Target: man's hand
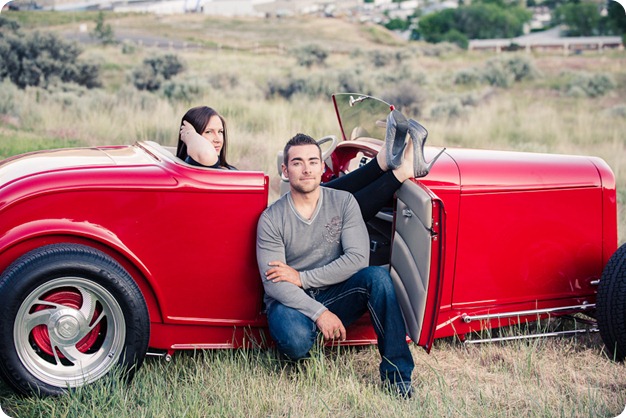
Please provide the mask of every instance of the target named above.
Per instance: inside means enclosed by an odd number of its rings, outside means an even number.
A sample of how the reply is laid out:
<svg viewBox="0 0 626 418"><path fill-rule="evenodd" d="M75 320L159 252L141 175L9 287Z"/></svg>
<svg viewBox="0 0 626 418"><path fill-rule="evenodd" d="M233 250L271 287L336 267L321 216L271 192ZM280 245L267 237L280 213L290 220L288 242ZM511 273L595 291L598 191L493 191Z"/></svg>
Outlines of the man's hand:
<svg viewBox="0 0 626 418"><path fill-rule="evenodd" d="M299 287L302 287L299 272L282 262L278 261L272 261L267 264L272 267L267 270L265 274L267 280L274 282L280 282L285 281L293 284Z"/></svg>
<svg viewBox="0 0 626 418"><path fill-rule="evenodd" d="M341 320L333 313L328 309L321 314L315 322L318 328L323 335L326 340L337 339L341 341L345 341L346 337L346 330Z"/></svg>

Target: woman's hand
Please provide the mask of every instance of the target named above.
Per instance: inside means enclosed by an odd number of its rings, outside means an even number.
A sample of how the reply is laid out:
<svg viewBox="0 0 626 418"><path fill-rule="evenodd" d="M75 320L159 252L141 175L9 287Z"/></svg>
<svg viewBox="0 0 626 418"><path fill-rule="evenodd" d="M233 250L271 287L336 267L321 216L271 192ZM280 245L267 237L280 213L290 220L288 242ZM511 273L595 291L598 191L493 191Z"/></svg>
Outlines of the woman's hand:
<svg viewBox="0 0 626 418"><path fill-rule="evenodd" d="M180 132L180 138L185 144L189 145L190 138L191 138L196 135L201 137L195 130L191 124L187 121L183 121L183 125L181 125Z"/></svg>
<svg viewBox="0 0 626 418"><path fill-rule="evenodd" d="M205 166L212 166L218 162L218 153L208 139L197 133L193 126L187 121L183 121L180 130L180 139L187 145L187 154L195 161Z"/></svg>

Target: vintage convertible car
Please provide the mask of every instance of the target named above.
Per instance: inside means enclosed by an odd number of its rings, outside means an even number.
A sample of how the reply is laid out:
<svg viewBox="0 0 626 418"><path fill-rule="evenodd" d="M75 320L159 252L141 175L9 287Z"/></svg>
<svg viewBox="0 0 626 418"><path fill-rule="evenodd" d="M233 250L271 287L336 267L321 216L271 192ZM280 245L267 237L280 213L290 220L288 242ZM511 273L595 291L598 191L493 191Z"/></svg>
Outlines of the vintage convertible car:
<svg viewBox="0 0 626 418"><path fill-rule="evenodd" d="M255 259L256 221L268 203L269 179L263 172L227 171L193 167L177 159L170 148L148 141L130 145L40 151L12 157L0 162L0 374L17 392L54 394L98 380L118 364L131 375L148 353L170 356L175 350L229 348L269 342L262 302L262 286ZM369 223L372 264L389 265L411 340L430 351L434 339L456 335L463 339L472 332L558 315L583 313L596 318L609 352L619 361L626 355L626 247L617 250L616 184L611 170L601 158L448 148L426 177L404 183L390 206ZM384 137L384 121L392 106L380 100L360 94L340 94L333 96L343 138L323 137L326 179L354 170L376 155ZM376 338L366 316L349 328L347 344L373 344ZM427 160L439 150L426 148Z"/></svg>

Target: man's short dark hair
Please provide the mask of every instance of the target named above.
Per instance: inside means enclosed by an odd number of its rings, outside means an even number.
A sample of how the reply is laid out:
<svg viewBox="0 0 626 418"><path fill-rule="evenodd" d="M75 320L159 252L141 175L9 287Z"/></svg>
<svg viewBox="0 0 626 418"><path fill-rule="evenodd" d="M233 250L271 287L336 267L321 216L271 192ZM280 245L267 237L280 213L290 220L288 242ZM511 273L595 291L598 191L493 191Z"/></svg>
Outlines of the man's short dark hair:
<svg viewBox="0 0 626 418"><path fill-rule="evenodd" d="M316 140L310 136L302 133L298 133L287 142L284 148L283 153L283 161L286 167L288 164L288 153L289 149L293 146L310 145L316 145L320 153L320 161L322 153L321 150Z"/></svg>

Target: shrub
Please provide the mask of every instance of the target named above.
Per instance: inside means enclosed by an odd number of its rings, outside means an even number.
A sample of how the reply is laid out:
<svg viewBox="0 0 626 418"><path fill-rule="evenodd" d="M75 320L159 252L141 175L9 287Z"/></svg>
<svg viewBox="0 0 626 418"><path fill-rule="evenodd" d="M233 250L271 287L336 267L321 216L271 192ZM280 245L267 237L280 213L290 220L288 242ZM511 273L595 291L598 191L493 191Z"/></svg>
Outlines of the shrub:
<svg viewBox="0 0 626 418"><path fill-rule="evenodd" d="M439 57L458 52L459 48L457 44L446 42L442 42L435 44L429 44L423 47L422 52L424 56Z"/></svg>
<svg viewBox="0 0 626 418"><path fill-rule="evenodd" d="M289 76L277 79L272 79L268 80L265 92L266 98L281 97L286 99L290 99L297 94L303 94L309 97L327 97L334 92L343 91L357 91L366 94L372 94L365 82L358 72L350 71L340 71L338 72L326 72L322 74L316 74L303 78L299 77Z"/></svg>
<svg viewBox="0 0 626 418"><path fill-rule="evenodd" d="M383 90L392 90L394 85L400 84L405 85L424 86L429 84L429 77L425 72L416 70L412 67L406 66L401 66L393 71L384 71L374 75L373 79L374 85L378 88L383 88ZM369 78L372 79L371 75Z"/></svg>
<svg viewBox="0 0 626 418"><path fill-rule="evenodd" d="M392 53L378 50L374 50L369 52L368 57L371 63L376 67L383 67L393 62L395 57Z"/></svg>
<svg viewBox="0 0 626 418"><path fill-rule="evenodd" d="M460 117L465 115L471 107L476 106L483 100L489 96L490 92L486 92L481 95L477 94L469 93L457 95L450 95L440 100L431 110L431 117L436 118L445 118L450 119Z"/></svg>
<svg viewBox="0 0 626 418"><path fill-rule="evenodd" d="M514 81L531 80L537 77L539 73L535 66L533 61L529 57L518 55L513 56L502 59L504 65L507 70L511 72L514 78Z"/></svg>
<svg viewBox="0 0 626 418"><path fill-rule="evenodd" d="M126 54L130 55L135 53L137 48L136 47L133 43L128 41L124 41L122 44L121 52L126 55Z"/></svg>
<svg viewBox="0 0 626 418"><path fill-rule="evenodd" d="M285 78L273 79L268 80L265 95L267 99L277 97L282 97L286 99L290 99L294 94L302 92L304 89L304 79L294 79L290 77Z"/></svg>
<svg viewBox="0 0 626 418"><path fill-rule="evenodd" d="M139 90L155 91L159 89L164 81L165 81L164 77L160 74L155 73L154 69L149 66L144 65L137 68L133 70L132 77L132 81L135 87Z"/></svg>
<svg viewBox="0 0 626 418"><path fill-rule="evenodd" d="M383 92L382 96L388 103L392 104L405 114L415 118L421 116L423 107L426 100L426 95L420 87L410 81L406 81L394 85L389 89Z"/></svg>
<svg viewBox="0 0 626 418"><path fill-rule="evenodd" d="M570 96L584 96L593 98L601 96L614 89L616 85L613 79L610 75L602 73L591 74L584 72L572 74L570 79L566 84L565 89L565 93Z"/></svg>
<svg viewBox="0 0 626 418"><path fill-rule="evenodd" d="M194 99L199 97L203 93L203 89L197 83L183 82L170 81L164 82L162 89L163 95L167 98L171 100L182 101L186 101L188 102Z"/></svg>
<svg viewBox="0 0 626 418"><path fill-rule="evenodd" d="M184 65L179 59L176 55L170 54L166 54L160 57L148 58L144 60L144 64L152 68L154 72L163 76L167 80L171 79L171 78L179 73L184 70Z"/></svg>
<svg viewBox="0 0 626 418"><path fill-rule="evenodd" d="M132 81L136 88L140 90L155 91L159 89L165 80L168 80L179 73L184 70L184 64L180 61L176 55L171 54L167 54L159 57L148 58L144 60L142 65L134 70L131 75Z"/></svg>
<svg viewBox="0 0 626 418"><path fill-rule="evenodd" d="M626 118L626 104L620 104L605 110L605 113L609 115L610 117L621 118Z"/></svg>
<svg viewBox="0 0 626 418"><path fill-rule="evenodd" d="M12 115L14 116L20 113L19 112L21 107L21 101L17 98L19 98L18 89L16 85L12 83L8 80L5 80L0 83L0 115Z"/></svg>
<svg viewBox="0 0 626 418"><path fill-rule="evenodd" d="M351 92L365 92L368 94L372 94L360 72L348 71L342 71L337 74L336 78L337 82L336 86L331 85L331 89L325 94L330 94L338 91ZM331 84L332 82L332 73L331 75ZM323 75L322 78L326 78Z"/></svg>
<svg viewBox="0 0 626 418"><path fill-rule="evenodd" d="M483 78L485 82L493 86L505 88L509 87L513 82L515 78L514 74L506 68L502 60L489 60L483 72Z"/></svg>
<svg viewBox="0 0 626 418"><path fill-rule="evenodd" d="M501 87L508 87L514 82L518 82L524 80L531 80L537 77L539 73L534 64L528 57L517 55L510 57L500 57L489 60L486 65L483 76L486 82L491 85Z"/></svg>
<svg viewBox="0 0 626 418"><path fill-rule="evenodd" d="M481 80L481 75L477 69L473 68L463 69L455 73L454 78L454 83L458 85L469 85L478 84Z"/></svg>
<svg viewBox="0 0 626 418"><path fill-rule="evenodd" d="M464 111L464 107L460 99L456 97L454 97L436 104L431 110L431 118L454 118L462 116L465 112Z"/></svg>
<svg viewBox="0 0 626 418"><path fill-rule="evenodd" d="M315 44L311 44L303 47L292 50L292 53L296 58L298 65L309 68L315 65L323 66L328 56L328 52L320 46Z"/></svg>
<svg viewBox="0 0 626 418"><path fill-rule="evenodd" d="M2 35L2 31L16 32L18 31L20 27L19 23L13 20L5 18L5 17L0 15L0 38Z"/></svg>
<svg viewBox="0 0 626 418"><path fill-rule="evenodd" d="M208 81L212 88L222 90L227 90L235 88L239 85L239 79L237 74L233 73L217 73L209 76Z"/></svg>
<svg viewBox="0 0 626 418"><path fill-rule="evenodd" d="M52 33L46 33L34 32L26 35L17 32L13 33L4 33L0 40L0 79L8 78L21 89L27 86L40 86L46 88L50 85L59 82L71 82L91 88L100 86L98 65L79 61L78 57L82 51L76 44L64 41Z"/></svg>

